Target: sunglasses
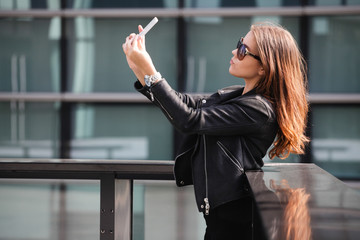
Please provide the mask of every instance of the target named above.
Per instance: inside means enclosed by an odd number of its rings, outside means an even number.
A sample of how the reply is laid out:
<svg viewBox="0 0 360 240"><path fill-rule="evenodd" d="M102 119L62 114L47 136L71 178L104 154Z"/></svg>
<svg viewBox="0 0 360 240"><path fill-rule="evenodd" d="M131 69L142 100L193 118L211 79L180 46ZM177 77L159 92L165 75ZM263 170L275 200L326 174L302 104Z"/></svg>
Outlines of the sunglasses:
<svg viewBox="0 0 360 240"><path fill-rule="evenodd" d="M243 44L243 37L238 41L237 46L237 56L239 60L243 60L246 55L249 55L261 62L261 61L260 57L248 51L248 50L245 44Z"/></svg>

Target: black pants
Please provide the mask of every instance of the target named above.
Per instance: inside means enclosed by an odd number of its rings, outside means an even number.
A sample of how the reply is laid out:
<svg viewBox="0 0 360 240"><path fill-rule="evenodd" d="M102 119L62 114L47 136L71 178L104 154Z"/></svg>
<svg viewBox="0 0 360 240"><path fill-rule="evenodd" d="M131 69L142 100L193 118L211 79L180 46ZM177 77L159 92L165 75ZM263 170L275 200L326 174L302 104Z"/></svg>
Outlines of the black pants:
<svg viewBox="0 0 360 240"><path fill-rule="evenodd" d="M244 198L224 204L211 210L209 215L204 215L206 222L207 226L204 240L243 240L252 239L252 197L244 197Z"/></svg>

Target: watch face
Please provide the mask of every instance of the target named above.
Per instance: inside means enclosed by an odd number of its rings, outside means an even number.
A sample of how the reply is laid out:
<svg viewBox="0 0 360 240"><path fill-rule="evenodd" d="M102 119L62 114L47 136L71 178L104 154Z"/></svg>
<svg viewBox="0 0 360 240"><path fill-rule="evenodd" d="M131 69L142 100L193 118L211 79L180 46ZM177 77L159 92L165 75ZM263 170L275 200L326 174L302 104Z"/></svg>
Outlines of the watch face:
<svg viewBox="0 0 360 240"><path fill-rule="evenodd" d="M151 84L149 76L145 75L144 80L145 84L149 87L151 86Z"/></svg>
<svg viewBox="0 0 360 240"><path fill-rule="evenodd" d="M146 75L144 76L144 80L145 84L149 87L156 82L156 81L161 79L161 75L158 71L156 74L152 76Z"/></svg>

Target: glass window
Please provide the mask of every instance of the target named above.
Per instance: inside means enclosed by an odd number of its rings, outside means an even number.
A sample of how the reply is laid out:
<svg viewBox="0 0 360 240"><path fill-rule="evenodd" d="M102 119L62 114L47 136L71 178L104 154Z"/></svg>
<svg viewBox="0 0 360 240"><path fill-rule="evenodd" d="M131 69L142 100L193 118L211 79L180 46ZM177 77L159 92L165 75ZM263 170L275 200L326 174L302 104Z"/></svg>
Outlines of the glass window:
<svg viewBox="0 0 360 240"><path fill-rule="evenodd" d="M301 4L301 0L275 0L271 1L263 0L185 0L185 6L191 8L203 8L234 7L268 7L289 6L300 6Z"/></svg>
<svg viewBox="0 0 360 240"><path fill-rule="evenodd" d="M69 60L68 64L69 70L69 91L76 92L134 92L133 83L136 79L129 67L122 49L122 45L129 34L137 31L139 23L145 27L152 18L134 19L109 19L87 18L79 17L74 19L69 19L67 23L69 43ZM166 18L160 18L159 21L146 36L146 46L158 71L163 75L174 88L176 88L176 76L177 56L176 49L177 45L176 36L176 19Z"/></svg>
<svg viewBox="0 0 360 240"><path fill-rule="evenodd" d="M236 45L241 36L245 36L248 32L252 23L268 20L282 24L298 39L298 30L299 26L298 22L298 18L292 17L281 17L273 16L271 17L235 18L209 17L196 17L187 19L187 34L188 38L187 47L187 80L186 91L191 92L213 92L220 88L232 85L244 84L244 80L231 76L228 72L232 55L232 50L236 48Z"/></svg>
<svg viewBox="0 0 360 240"><path fill-rule="evenodd" d="M360 0L348 0L346 1L347 5L360 5Z"/></svg>
<svg viewBox="0 0 360 240"><path fill-rule="evenodd" d="M66 0L67 8L172 8L177 7L177 1L171 0L150 0L152 1L146 0L96 0L88 1L70 0Z"/></svg>
<svg viewBox="0 0 360 240"><path fill-rule="evenodd" d="M312 147L313 159L315 163L336 176L340 177L357 178L359 177L360 167L360 157L359 153L360 145L360 106L340 106L312 106L313 116L313 120L312 139L311 143Z"/></svg>
<svg viewBox="0 0 360 240"><path fill-rule="evenodd" d="M309 83L311 92L325 93L360 93L360 70L357 63L360 63L360 44L360 16L338 16L328 17L323 16L311 18L310 38L309 51Z"/></svg>
<svg viewBox="0 0 360 240"><path fill-rule="evenodd" d="M322 6L335 6L352 5L360 5L360 0L309 0L308 3L309 5Z"/></svg>
<svg viewBox="0 0 360 240"><path fill-rule="evenodd" d="M0 157L23 158L55 158L59 157L57 145L59 137L59 103L31 103L17 102L0 102L0 153Z"/></svg>
<svg viewBox="0 0 360 240"><path fill-rule="evenodd" d="M0 63L2 67L0 69L0 91L11 92L58 92L60 84L60 52L59 48L60 30L60 18L43 19L25 18L4 18L0 19Z"/></svg>
<svg viewBox="0 0 360 240"><path fill-rule="evenodd" d="M71 142L71 158L126 159L133 159L168 160L172 159L173 153L172 126L157 107L150 105L143 106L139 105L112 105L98 104L94 105L86 104L80 104L75 107L73 114L73 138Z"/></svg>
<svg viewBox="0 0 360 240"><path fill-rule="evenodd" d="M0 3L0 9L5 10L20 10L41 9L50 9L54 10L55 9L60 9L60 0L13 0L1 0Z"/></svg>

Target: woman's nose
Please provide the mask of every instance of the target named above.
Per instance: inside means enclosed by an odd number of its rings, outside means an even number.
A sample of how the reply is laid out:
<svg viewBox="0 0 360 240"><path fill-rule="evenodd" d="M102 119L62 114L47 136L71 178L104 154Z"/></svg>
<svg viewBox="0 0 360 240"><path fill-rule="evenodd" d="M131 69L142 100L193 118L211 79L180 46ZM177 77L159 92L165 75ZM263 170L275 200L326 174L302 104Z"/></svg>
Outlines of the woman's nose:
<svg viewBox="0 0 360 240"><path fill-rule="evenodd" d="M235 57L237 54L237 49L233 49L235 50L232 50L232 53Z"/></svg>

